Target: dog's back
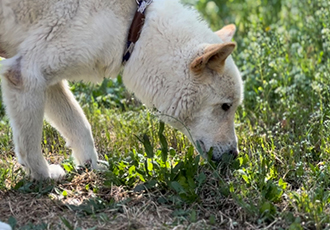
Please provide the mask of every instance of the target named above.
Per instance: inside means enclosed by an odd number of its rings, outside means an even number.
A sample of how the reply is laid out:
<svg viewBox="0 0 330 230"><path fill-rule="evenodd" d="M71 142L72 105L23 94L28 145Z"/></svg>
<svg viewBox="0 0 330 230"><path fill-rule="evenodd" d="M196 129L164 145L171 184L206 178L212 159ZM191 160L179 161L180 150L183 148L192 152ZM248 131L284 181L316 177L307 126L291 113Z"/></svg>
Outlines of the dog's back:
<svg viewBox="0 0 330 230"><path fill-rule="evenodd" d="M18 51L18 47L28 36L28 31L33 28L33 24L37 24L39 20L43 17L43 13L46 12L49 7L48 1L44 1L10 0L0 0L0 49L2 52L4 57L11 57L15 55Z"/></svg>
<svg viewBox="0 0 330 230"><path fill-rule="evenodd" d="M55 1L43 0L0 0L0 54L5 57L12 57L17 54L22 43L26 42L28 47L40 42L48 42L55 38L60 38L62 43L64 38L71 40L76 39L80 41L88 42L91 47L93 41L101 40L104 41L102 35L108 36L109 41L113 36L120 37L120 41L124 44L126 33L135 8L135 1L125 0L98 0L94 1L84 0L59 0ZM99 47L94 48L104 50L103 44L98 43ZM30 43L28 40L34 39ZM108 18L108 21L103 20ZM83 38L84 34L87 37ZM84 40L89 38L89 41Z"/></svg>

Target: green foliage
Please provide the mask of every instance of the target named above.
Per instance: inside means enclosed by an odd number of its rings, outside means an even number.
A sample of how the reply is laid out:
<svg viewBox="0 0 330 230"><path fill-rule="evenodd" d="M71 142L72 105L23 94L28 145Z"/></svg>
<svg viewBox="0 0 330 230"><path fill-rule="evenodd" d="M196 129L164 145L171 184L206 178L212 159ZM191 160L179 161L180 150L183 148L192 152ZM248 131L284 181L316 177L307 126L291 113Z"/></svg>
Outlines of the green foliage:
<svg viewBox="0 0 330 230"><path fill-rule="evenodd" d="M73 224L69 223L71 222L69 221L64 217L62 217L60 218L62 222L66 228L64 229L71 230L82 230L82 228L78 227L79 228L75 228ZM87 230L94 230L97 228L95 227L86 229Z"/></svg>
<svg viewBox="0 0 330 230"><path fill-rule="evenodd" d="M328 176L330 145L330 135L329 130L330 108L329 104L330 92L330 27L330 2L324 0L310 1L282 0L246 1L235 0L229 1L216 0L212 1L191 1L210 22L212 28L218 28L229 23L235 23L237 27L237 33L234 38L238 45L234 58L242 73L245 85L244 103L237 112L238 134L240 140L241 152L240 156L241 167L234 172L235 178L242 178L233 182L237 201L246 209L251 209L251 205L255 206L259 211L258 221L274 221L284 218L289 229L298 229L314 227L318 229L323 229L329 221L325 209L329 204L327 189L329 183ZM281 209L289 204L288 212L282 214Z"/></svg>
<svg viewBox="0 0 330 230"><path fill-rule="evenodd" d="M193 146L188 147L184 157L179 160L177 151L172 148L168 149L168 143L163 132L165 127L164 123L160 122L157 143L159 139L160 147L155 149L150 140L150 138L147 134L143 134L141 138L137 137L144 147L144 152L137 152L137 150L133 150L128 157L120 161L118 159L108 158L110 167L108 172L106 174L106 184L112 185L113 184L134 187L134 191L139 192L158 187L169 188L176 192L179 197L188 202L192 202L196 200L197 197L195 191L198 187L202 186L206 175L198 173L200 157L199 156L195 157ZM141 183L135 184L138 182L143 182Z"/></svg>
<svg viewBox="0 0 330 230"><path fill-rule="evenodd" d="M129 109L133 109L140 105L138 101L137 103L134 99L124 88L121 76L120 75L115 79L104 79L102 83L98 85L87 83L87 84L82 82L76 83L72 85L71 89L80 103L86 104L95 103L100 106L107 108L119 108L123 110Z"/></svg>

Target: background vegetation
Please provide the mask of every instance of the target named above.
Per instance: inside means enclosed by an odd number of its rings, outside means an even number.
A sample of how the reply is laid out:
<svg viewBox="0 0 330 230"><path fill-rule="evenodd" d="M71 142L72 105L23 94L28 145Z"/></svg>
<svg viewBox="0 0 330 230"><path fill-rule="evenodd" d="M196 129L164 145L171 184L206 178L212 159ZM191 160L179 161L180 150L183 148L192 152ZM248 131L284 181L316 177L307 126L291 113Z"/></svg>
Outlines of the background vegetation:
<svg viewBox="0 0 330 230"><path fill-rule="evenodd" d="M116 81L107 80L100 86L91 86L78 83L72 85L72 89L83 107L92 125L99 155L109 162L109 169L103 172L92 172L87 169L76 170L73 166L63 140L47 123L44 129L43 150L50 162L61 162L69 174L63 183L33 183L26 180L25 173L16 165L8 120L0 103L0 155L0 220L9 222L18 229L175 229L330 229L330 60L330 2L326 0L213 0L185 0L186 4L196 7L215 30L226 24L235 23L238 29L234 39L239 45L233 56L242 74L245 85L244 103L237 112L236 120L240 151L239 159L226 159L219 165L209 163L200 157L182 134L162 124L124 89L120 77Z"/></svg>

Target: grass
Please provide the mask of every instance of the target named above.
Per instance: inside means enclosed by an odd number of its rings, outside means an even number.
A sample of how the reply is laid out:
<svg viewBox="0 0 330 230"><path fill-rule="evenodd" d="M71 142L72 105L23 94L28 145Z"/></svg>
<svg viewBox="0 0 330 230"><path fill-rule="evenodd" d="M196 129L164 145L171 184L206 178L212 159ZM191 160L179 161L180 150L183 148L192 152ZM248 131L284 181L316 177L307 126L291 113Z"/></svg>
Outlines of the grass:
<svg viewBox="0 0 330 230"><path fill-rule="evenodd" d="M42 145L45 156L51 162L60 162L69 174L61 183L50 182L32 183L28 181L24 172L16 163L8 120L1 109L0 134L0 214L0 220L8 222L17 229L215 229L330 229L330 68L330 3L326 0L305 1L291 0L267 0L197 1L185 1L195 6L210 23L211 27L216 29L228 23L235 23L238 29L235 39L238 45L233 57L242 73L245 86L244 104L237 111L236 120L240 151L238 160L226 159L218 166L199 157L187 139L179 132L161 123L147 110L127 93L123 87L120 78L116 81L106 81L100 86L89 86L79 83L72 86L74 92L83 107L92 126L99 155L110 163L109 169L103 172L93 172L87 168L78 170L74 168L64 141L54 129L45 123Z"/></svg>

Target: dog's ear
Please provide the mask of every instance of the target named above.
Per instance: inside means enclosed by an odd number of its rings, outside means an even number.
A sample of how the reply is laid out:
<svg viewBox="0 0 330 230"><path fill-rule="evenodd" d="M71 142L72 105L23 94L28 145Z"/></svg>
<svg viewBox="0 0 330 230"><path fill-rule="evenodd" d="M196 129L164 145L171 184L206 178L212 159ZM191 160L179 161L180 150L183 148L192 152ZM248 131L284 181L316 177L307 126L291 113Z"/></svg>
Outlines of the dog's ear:
<svg viewBox="0 0 330 230"><path fill-rule="evenodd" d="M190 66L191 69L194 73L199 74L206 68L209 68L218 72L221 72L222 69L228 56L232 53L236 45L236 43L230 42L225 42L227 43L215 44L211 44L207 46L206 47L202 55L195 58L192 62Z"/></svg>
<svg viewBox="0 0 330 230"><path fill-rule="evenodd" d="M223 28L215 32L217 36L218 35L224 42L230 42L232 39L236 31L236 26L234 24L230 24L223 27Z"/></svg>

